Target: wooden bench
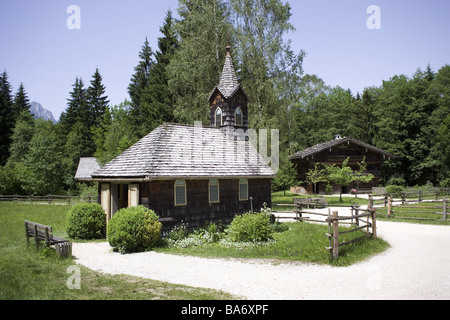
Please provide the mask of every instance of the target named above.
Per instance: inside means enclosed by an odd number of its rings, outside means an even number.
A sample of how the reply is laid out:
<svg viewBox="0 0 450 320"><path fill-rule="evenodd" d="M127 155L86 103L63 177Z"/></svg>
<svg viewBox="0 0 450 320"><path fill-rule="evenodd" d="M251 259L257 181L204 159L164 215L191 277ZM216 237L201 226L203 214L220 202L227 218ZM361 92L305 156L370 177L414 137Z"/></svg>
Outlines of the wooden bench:
<svg viewBox="0 0 450 320"><path fill-rule="evenodd" d="M56 244L64 243L68 242L68 240L61 238L53 236L52 231L52 227L25 220L25 229L27 242L29 243L30 237L34 237L35 241L36 247L38 247L40 241L45 241L46 245L48 246Z"/></svg>
<svg viewBox="0 0 450 320"><path fill-rule="evenodd" d="M319 197L321 198L293 198L294 204L305 206L308 208L311 206L314 207L323 207L327 206L327 203L326 198Z"/></svg>

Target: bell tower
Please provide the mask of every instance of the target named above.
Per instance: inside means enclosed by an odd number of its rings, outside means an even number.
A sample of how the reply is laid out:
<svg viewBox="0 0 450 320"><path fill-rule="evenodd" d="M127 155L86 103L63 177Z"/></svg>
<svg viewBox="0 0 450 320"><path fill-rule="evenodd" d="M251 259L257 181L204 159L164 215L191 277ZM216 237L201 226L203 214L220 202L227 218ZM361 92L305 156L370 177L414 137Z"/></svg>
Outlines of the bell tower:
<svg viewBox="0 0 450 320"><path fill-rule="evenodd" d="M248 97L239 83L233 66L230 46L226 46L226 55L224 67L218 85L215 86L209 98L210 108L210 127L218 127L226 131L231 131L241 129L246 132L248 128Z"/></svg>

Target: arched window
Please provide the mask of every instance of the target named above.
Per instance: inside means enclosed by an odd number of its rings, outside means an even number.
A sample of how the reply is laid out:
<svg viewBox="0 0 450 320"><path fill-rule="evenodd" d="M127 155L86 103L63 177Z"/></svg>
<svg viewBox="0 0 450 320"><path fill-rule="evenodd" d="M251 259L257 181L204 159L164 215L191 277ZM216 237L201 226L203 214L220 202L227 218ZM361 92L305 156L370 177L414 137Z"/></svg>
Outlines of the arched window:
<svg viewBox="0 0 450 320"><path fill-rule="evenodd" d="M242 110L238 107L235 111L235 126L241 126L243 125L243 121Z"/></svg>
<svg viewBox="0 0 450 320"><path fill-rule="evenodd" d="M215 115L215 126L218 127L222 126L222 111L220 107L219 106L216 110Z"/></svg>
<svg viewBox="0 0 450 320"><path fill-rule="evenodd" d="M215 179L211 179L210 181L209 179L209 202L212 203L218 203L220 202L219 187L219 180Z"/></svg>
<svg viewBox="0 0 450 320"><path fill-rule="evenodd" d="M246 179L240 179L239 182L239 201L244 201L248 200L248 180Z"/></svg>
<svg viewBox="0 0 450 320"><path fill-rule="evenodd" d="M175 181L174 190L174 198L175 206L183 206L187 204L186 189L186 184L184 180L177 180Z"/></svg>

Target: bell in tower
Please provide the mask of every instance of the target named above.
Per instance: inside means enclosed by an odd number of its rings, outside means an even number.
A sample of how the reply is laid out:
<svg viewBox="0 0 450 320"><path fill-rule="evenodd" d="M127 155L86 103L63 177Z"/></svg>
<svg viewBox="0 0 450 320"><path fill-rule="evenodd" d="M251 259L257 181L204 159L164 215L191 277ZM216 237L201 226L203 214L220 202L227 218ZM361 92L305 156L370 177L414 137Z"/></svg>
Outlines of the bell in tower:
<svg viewBox="0 0 450 320"><path fill-rule="evenodd" d="M237 79L236 74L234 69L230 52L231 48L227 45L226 50L226 55L224 67L220 79L219 84L215 86L209 98L210 108L210 127L218 127L226 131L232 131L240 129L246 132L248 128L248 99L246 94Z"/></svg>

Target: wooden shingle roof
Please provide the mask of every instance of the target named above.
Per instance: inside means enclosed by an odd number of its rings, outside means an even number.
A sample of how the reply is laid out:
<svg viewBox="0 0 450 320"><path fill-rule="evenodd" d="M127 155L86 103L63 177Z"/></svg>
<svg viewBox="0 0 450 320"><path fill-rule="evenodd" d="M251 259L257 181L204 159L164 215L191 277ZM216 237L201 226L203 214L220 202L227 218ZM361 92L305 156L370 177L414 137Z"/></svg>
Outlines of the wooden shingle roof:
<svg viewBox="0 0 450 320"><path fill-rule="evenodd" d="M246 177L261 178L274 178L275 174L254 148L249 141L235 141L219 128L165 123L157 128L103 167L92 174L93 180L109 180L116 179L128 180L178 179L189 179L215 177L220 178L242 178Z"/></svg>
<svg viewBox="0 0 450 320"><path fill-rule="evenodd" d="M310 147L300 151L290 156L290 159L302 159L306 157L323 151L324 150L337 146L344 143L353 143L360 146L381 154L387 157L395 157L395 155L389 153L383 150L373 146L366 143L352 138L346 137L338 137L333 140L327 141Z"/></svg>
<svg viewBox="0 0 450 320"><path fill-rule="evenodd" d="M101 166L98 163L95 157L83 157L81 158L80 158L78 167L76 172L75 177L76 180L85 181L90 181L91 179L91 174L96 171L100 169Z"/></svg>

